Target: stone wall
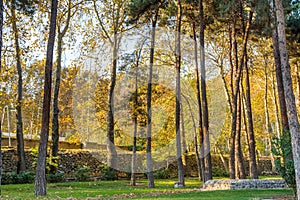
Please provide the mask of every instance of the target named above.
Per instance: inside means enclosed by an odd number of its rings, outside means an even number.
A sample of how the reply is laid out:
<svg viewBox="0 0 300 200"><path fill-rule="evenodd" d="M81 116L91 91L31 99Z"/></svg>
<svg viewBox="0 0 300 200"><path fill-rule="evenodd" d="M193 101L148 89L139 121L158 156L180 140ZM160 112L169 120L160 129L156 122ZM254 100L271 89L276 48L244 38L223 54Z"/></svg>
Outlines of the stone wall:
<svg viewBox="0 0 300 200"><path fill-rule="evenodd" d="M71 143L64 141L59 141L59 149L82 149L83 145L82 143ZM39 140L37 139L32 139L24 138L24 144L25 148L34 148L38 147L39 143ZM9 145L9 138L5 137L3 137L1 143L3 147L8 147ZM11 146L15 148L17 147L17 142L16 138L12 137L11 139L10 137L11 142ZM51 145L51 141L49 141L48 144L49 147Z"/></svg>
<svg viewBox="0 0 300 200"><path fill-rule="evenodd" d="M71 173L77 169L81 167L88 166L93 174L97 175L101 170L104 166L103 163L106 163L106 150L101 151L73 150L64 150L59 152L59 170L67 173ZM3 170L7 172L12 172L17 170L17 154L16 150L12 149L3 150ZM158 161L153 163L154 170L157 170L163 167L167 166L172 176L177 174L177 165L176 160L174 163L175 158L170 158L167 160ZM212 160L213 170L214 176L229 176L219 156L215 155L212 155ZM130 170L132 153L127 151L123 151L125 152L118 154L118 162L119 170ZM197 164L194 155L188 155L186 158L187 167L186 165L186 176L197 176ZM138 172L146 172L146 158L144 153L137 153L137 162ZM31 168L33 167L34 157L29 149L25 150L26 162L26 166L28 170L35 170ZM259 169L260 175L266 171L271 171L271 167L270 160L263 160L259 162ZM226 163L228 163L228 159L226 159Z"/></svg>
<svg viewBox="0 0 300 200"><path fill-rule="evenodd" d="M242 179L238 180L210 180L206 182L203 186L203 189L208 190L228 190L247 189L254 189L258 188L262 189L275 188L285 188L287 187L286 183L282 180L266 180L248 179Z"/></svg>
<svg viewBox="0 0 300 200"><path fill-rule="evenodd" d="M78 168L85 167L89 167L91 170L92 174L96 175L100 172L104 165L89 152L88 151L78 150L65 150L59 152L59 166L58 170L62 171L68 174L73 172ZM16 172L17 170L17 151L13 149L9 149L11 150L2 150L3 160L3 171L6 172ZM28 170L36 170L34 169L33 169L35 157L36 156L32 155L30 150L25 150L26 168Z"/></svg>

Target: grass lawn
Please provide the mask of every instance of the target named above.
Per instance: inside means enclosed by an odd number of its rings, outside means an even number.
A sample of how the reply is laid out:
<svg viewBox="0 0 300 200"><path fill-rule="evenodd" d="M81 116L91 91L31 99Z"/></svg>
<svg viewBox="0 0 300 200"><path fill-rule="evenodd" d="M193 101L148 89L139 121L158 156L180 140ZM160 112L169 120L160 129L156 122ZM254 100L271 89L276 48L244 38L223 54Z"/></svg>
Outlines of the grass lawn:
<svg viewBox="0 0 300 200"><path fill-rule="evenodd" d="M272 190L257 190L223 191L214 191L200 192L199 190L201 183L197 179L191 178L186 179L186 188L174 189L173 185L176 180L156 180L156 188L152 189L147 188L147 180L142 180L138 181L138 186L134 187L130 186L128 180L108 181L86 182L72 182L52 184L47 184L47 196L39 199L57 199L68 198L85 199L89 197L97 199L108 199L114 197L119 199L124 198L134 197L137 199L226 199L258 199L286 195L291 195L292 191L288 189ZM2 199L37 199L34 195L34 184L23 184L19 185L2 185Z"/></svg>

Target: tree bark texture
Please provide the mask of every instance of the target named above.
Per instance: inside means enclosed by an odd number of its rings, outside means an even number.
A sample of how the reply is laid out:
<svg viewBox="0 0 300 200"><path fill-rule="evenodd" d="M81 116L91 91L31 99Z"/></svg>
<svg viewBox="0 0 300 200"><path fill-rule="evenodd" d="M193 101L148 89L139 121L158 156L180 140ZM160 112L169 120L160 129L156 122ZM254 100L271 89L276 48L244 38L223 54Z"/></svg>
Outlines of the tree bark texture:
<svg viewBox="0 0 300 200"><path fill-rule="evenodd" d="M289 127L287 113L285 98L285 95L283 83L283 78L282 73L280 56L278 38L278 34L277 29L274 29L272 33L273 51L274 58L275 62L276 70L276 75L277 89L279 101L281 118L281 123L282 131L283 135L286 131L289 131Z"/></svg>
<svg viewBox="0 0 300 200"><path fill-rule="evenodd" d="M204 160L204 179L203 181L205 182L212 179L212 169L211 160L210 145L209 124L209 118L207 98L206 89L206 77L205 56L205 46L204 42L205 38L204 34L205 26L204 19L204 15L203 0L200 0L199 4L200 28L200 55L201 77L201 88L202 96L201 94L202 106L202 118L203 122L202 127L203 134Z"/></svg>
<svg viewBox="0 0 300 200"><path fill-rule="evenodd" d="M201 99L200 84L200 80L198 64L198 53L197 49L198 49L196 32L195 27L195 21L193 24L193 30L194 48L194 63L195 67L196 85L197 104L198 108L198 115L197 132L199 135L199 142L201 147L202 147L203 143L203 139L202 120L202 108ZM205 165L204 160L204 154L203 149L204 148L200 148L200 153L199 157L200 161L201 175L200 177L203 182L204 173L204 169ZM198 147L199 145L197 141L198 136L196 136L197 147L196 147L198 152Z"/></svg>
<svg viewBox="0 0 300 200"><path fill-rule="evenodd" d="M14 40L15 52L17 69L18 77L18 84L17 89L18 87L17 103L16 108L17 114L16 112L17 124L17 136L16 134L17 140L17 149L18 155L17 172L20 173L26 170L25 163L24 141L23 134L22 110L23 85L22 76L21 56L20 53L21 53L19 45L19 34L16 22L17 21L16 17L15 8L15 3L13 2L12 1L11 6L12 25L14 36ZM8 108L8 112L10 112L10 108Z"/></svg>
<svg viewBox="0 0 300 200"><path fill-rule="evenodd" d="M246 175L244 165L242 148L241 141L241 130L242 116L242 112L241 95L239 95L238 100L237 120L237 124L236 128L237 128L236 132L235 151L236 171L236 178L241 179L245 179L246 177Z"/></svg>
<svg viewBox="0 0 300 200"><path fill-rule="evenodd" d="M247 118L247 130L249 138L249 171L251 179L258 179L258 171L256 159L256 146L254 130L252 113L251 96L251 90L249 73L248 62L247 56L245 56L245 65L246 85L246 102L245 102Z"/></svg>
<svg viewBox="0 0 300 200"><path fill-rule="evenodd" d="M2 48L3 42L2 38L3 28L3 0L0 0L0 73L2 73ZM2 125L0 120L0 196L2 196L2 186L1 188L2 182Z"/></svg>
<svg viewBox="0 0 300 200"><path fill-rule="evenodd" d="M116 72L117 66L118 42L117 34L114 34L113 38L112 51L113 60L110 71L110 83L109 87L108 106L107 127L107 153L108 151L107 157L108 165L111 169L116 169L117 165L117 153L114 140L114 131L115 133L114 125L115 121L114 120L114 91L116 83Z"/></svg>
<svg viewBox="0 0 300 200"><path fill-rule="evenodd" d="M231 103L232 107L231 112L232 110L232 122L230 140L230 153L229 167L230 179L235 179L236 170L235 165L235 145L236 139L235 141L236 136L237 106L237 93L238 87L236 82L240 83L239 82L240 74L241 73L236 71L233 62L233 54L235 55L234 57L236 61L237 59L237 52L233 50L233 46L237 46L231 44L236 44L236 15L234 15L234 19L230 31L231 29L230 40L230 53L231 73L231 82L232 98Z"/></svg>
<svg viewBox="0 0 300 200"><path fill-rule="evenodd" d="M54 45L55 41L56 25L57 8L58 0L52 0L51 10L49 35L47 47L46 62L45 70L44 93L43 107L42 116L42 126L40 136L40 141L38 151L38 155L36 171L35 186L35 196L46 196L46 165L47 147L49 131L50 112L51 94L51 90L53 57Z"/></svg>
<svg viewBox="0 0 300 200"><path fill-rule="evenodd" d="M247 45L249 34L251 24L253 15L253 8L251 8L248 18L243 37L242 52L240 59L238 59L237 45L235 44L237 43L236 38L236 24L235 20L233 21L232 28L232 39L234 46L235 68L233 77L234 79L232 87L233 88L232 101L232 122L230 142L230 161L229 165L230 175L230 179L235 179L235 146L236 130L238 103L239 86L240 86L241 75L243 68L244 64L244 60L246 56L247 50ZM250 145L251 147L251 143L250 141Z"/></svg>
<svg viewBox="0 0 300 200"><path fill-rule="evenodd" d="M284 90L286 106L287 110L288 121L289 125L292 144L293 155L294 163L297 188L297 198L300 199L300 135L299 124L296 107L295 98L292 85L292 81L289 61L288 56L285 27L286 27L283 8L281 0L275 0L277 24L279 50L281 65L283 81Z"/></svg>
<svg viewBox="0 0 300 200"><path fill-rule="evenodd" d="M181 62L181 28L182 8L181 1L179 0L177 2L177 19L176 30L175 47L175 51L176 67L175 65L176 71L176 114L175 118L176 132L176 148L177 152L176 154L177 158L178 170L178 182L181 186L185 186L184 179L184 168L182 158L182 150L181 139L180 122L181 104L180 106L181 98L180 78Z"/></svg>
<svg viewBox="0 0 300 200"><path fill-rule="evenodd" d="M148 182L148 186L149 188L153 188L155 187L153 170L152 149L152 110L151 106L152 94L152 86L153 70L154 56L155 40L156 28L158 13L158 9L157 9L154 16L152 20L151 38L150 59L149 75L148 79L147 100L147 112L148 110L147 119L147 142L146 151L147 155L146 158L147 166Z"/></svg>
<svg viewBox="0 0 300 200"><path fill-rule="evenodd" d="M202 177L201 172L201 166L200 161L201 163L200 157L198 145L198 136L197 127L193 113L193 111L191 107L190 103L188 99L185 95L182 95L182 97L186 100L189 110L190 115L192 120L194 131L194 146L196 161L197 165L198 179L200 182Z"/></svg>
<svg viewBox="0 0 300 200"><path fill-rule="evenodd" d="M61 77L61 69L62 55L63 49L62 51L63 42L63 38L68 30L71 17L71 1L69 1L68 6L68 10L67 17L64 28L61 31L60 26L61 25L58 26L57 47L56 76L54 89L53 106L53 110L52 131L52 152L51 150L52 155L51 159L56 165L51 165L51 169L50 169L53 174L57 173L57 167L55 166L59 163L57 158L58 154L59 134L59 101L58 103L59 96Z"/></svg>
<svg viewBox="0 0 300 200"><path fill-rule="evenodd" d="M267 59L265 56L265 67L264 71L265 75L265 91L264 98L265 116L265 130L266 134L268 137L268 149L270 153L272 169L272 172L276 172L276 169L274 156L272 152L272 128L270 122L269 110L268 105L268 84L268 74L267 67L268 67L266 59Z"/></svg>

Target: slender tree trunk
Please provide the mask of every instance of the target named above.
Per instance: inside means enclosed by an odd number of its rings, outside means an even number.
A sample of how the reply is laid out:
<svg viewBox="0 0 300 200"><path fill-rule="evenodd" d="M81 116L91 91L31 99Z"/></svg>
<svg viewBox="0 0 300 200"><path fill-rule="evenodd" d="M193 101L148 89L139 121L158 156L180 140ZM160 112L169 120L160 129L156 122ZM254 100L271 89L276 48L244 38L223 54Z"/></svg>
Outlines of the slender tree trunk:
<svg viewBox="0 0 300 200"><path fill-rule="evenodd" d="M287 134L289 134L290 129L288 119L286 98L285 88L283 82L283 75L282 71L281 62L279 44L278 32L276 28L275 28L272 33L273 51L276 69L276 73L277 89L279 101L280 113L282 133L283 136ZM293 160L293 156L291 152L290 154L283 158L284 159L284 163L287 163ZM290 145L283 148L289 148L288 146L291 146L291 141L289 141ZM290 137L285 137L288 138Z"/></svg>
<svg viewBox="0 0 300 200"><path fill-rule="evenodd" d="M40 136L40 142L38 150L38 155L36 171L35 188L35 196L46 196L46 162L47 148L49 131L50 111L52 76L53 55L55 39L55 35L57 10L57 0L52 0L51 10L49 35L47 47L46 63L45 70L44 93L43 107L42 122L42 126Z"/></svg>
<svg viewBox="0 0 300 200"><path fill-rule="evenodd" d="M296 103L298 110L299 113L300 109L299 111L300 107L300 67L298 62L297 60L295 65L296 69L296 79L297 91L296 89L297 93L297 96Z"/></svg>
<svg viewBox="0 0 300 200"><path fill-rule="evenodd" d="M275 110L276 126L276 134L279 139L280 137L281 128L280 124L279 109L277 97L276 92L276 88L275 84L276 86L274 75L275 74L271 73L272 79L272 89L274 101L275 106ZM275 68L274 72L276 70Z"/></svg>
<svg viewBox="0 0 300 200"><path fill-rule="evenodd" d="M286 43L285 20L283 8L281 0L275 0L277 24L279 51L281 64L283 80L284 91L289 125L292 144L293 155L295 171L297 194L297 198L300 199L300 135L299 124L296 107L295 98L292 85L292 81L288 56L287 45Z"/></svg>
<svg viewBox="0 0 300 200"><path fill-rule="evenodd" d="M0 120L0 197L2 197L2 163L3 165L2 158L2 125ZM1 0L0 2L0 6L3 6L3 1ZM1 56L2 57L0 52L0 60L1 60ZM2 23L0 26L1 26L1 31L2 29ZM0 40L2 40L2 35L0 36L1 38ZM2 49L1 46L2 48L2 43L0 48ZM2 19L0 19L1 20L0 24L2 21ZM0 67L1 65L1 61L0 62ZM2 15L2 13L0 14L1 15ZM0 72L1 74L1 69ZM0 12L2 12L1 10ZM0 51L1 53L1 49ZM1 17L3 16L0 16Z"/></svg>
<svg viewBox="0 0 300 200"><path fill-rule="evenodd" d="M56 77L54 89L53 106L53 111L52 130L52 155L51 160L52 162L57 164L58 160L56 158L58 155L59 132L59 107L58 103L60 84L61 70L61 66L62 46L62 38L59 32L58 31L58 36L57 55L57 62ZM55 174L57 172L57 168L53 165L51 165L51 173Z"/></svg>
<svg viewBox="0 0 300 200"><path fill-rule="evenodd" d="M194 48L194 63L195 67L196 83L196 89L198 112L198 116L197 131L199 135L199 142L202 147L203 144L203 139L202 120L202 106L201 101L200 82L199 72L198 63L198 54L197 47L198 49L197 40L195 26L195 22L193 22L193 30ZM204 178L204 169L205 165L204 160L204 155L203 148L200 148L200 161L201 175L200 177L203 182ZM196 143L197 141L197 135L196 137ZM198 149L198 145L197 143L197 147Z"/></svg>
<svg viewBox="0 0 300 200"><path fill-rule="evenodd" d="M193 123L194 133L194 138L195 152L197 165L198 179L200 182L201 180L201 166L200 162L201 162L199 153L198 136L196 123L195 118L193 114L193 111L190 103L188 99L185 95L182 94L182 95L186 102L188 106L191 118Z"/></svg>
<svg viewBox="0 0 300 200"><path fill-rule="evenodd" d="M181 142L180 121L180 116L181 108L180 110L181 94L180 80L181 60L181 24L182 10L181 1L179 0L177 2L177 15L176 34L175 45L176 73L176 114L175 118L176 124L176 146L177 152L178 174L178 181L179 185L183 186L185 185L184 180L184 168L182 160Z"/></svg>
<svg viewBox="0 0 300 200"><path fill-rule="evenodd" d="M182 95L185 100L186 100L189 110L193 125L194 131L194 139L195 151L195 155L197 164L198 180L201 181L201 166L200 161L201 163L199 152L198 143L198 139L197 128L195 120L193 113L193 111L187 97L184 95Z"/></svg>
<svg viewBox="0 0 300 200"><path fill-rule="evenodd" d="M228 165L228 163L226 162L224 157L219 146L218 145L217 143L216 146L215 146L218 153L223 164L224 168L227 173L229 172Z"/></svg>
<svg viewBox="0 0 300 200"><path fill-rule="evenodd" d="M272 152L272 143L271 145L272 137L272 129L270 123L269 111L268 106L268 80L267 63L266 59L268 58L265 58L265 67L264 71L265 75L265 93L264 97L265 115L265 127L266 133L268 136L268 143L271 160L272 170L272 172L275 172L276 170L275 161L274 156Z"/></svg>
<svg viewBox="0 0 300 200"><path fill-rule="evenodd" d="M134 116L133 122L134 122L133 142L132 163L131 161L131 184L132 186L136 186L136 160L137 142L137 111L138 95L138 89L137 85L138 77L138 66L136 66L135 83L135 94L134 101L135 105Z"/></svg>
<svg viewBox="0 0 300 200"><path fill-rule="evenodd" d="M232 86L233 90L232 99L232 130L230 140L230 166L229 164L230 172L230 179L235 179L235 161L234 157L235 153L235 140L236 134L237 112L237 106L238 106L237 102L239 92L239 88L241 76L242 68L243 70L244 61L247 51L247 45L249 34L251 24L253 15L253 7L252 7L249 13L249 15L247 23L245 28L245 32L243 36L242 55L241 54L240 64L238 61L237 45L236 44L235 21L234 19L232 31L233 30L232 36L234 45L236 69L234 75L234 85ZM250 139L250 147L256 143L251 142L251 137ZM250 126L248 123L248 127Z"/></svg>
<svg viewBox="0 0 300 200"><path fill-rule="evenodd" d="M111 66L110 73L110 83L109 87L108 106L107 129L107 149L108 155L107 153L108 166L110 167L110 171L116 169L117 165L117 153L115 145L114 136L115 129L114 128L114 91L116 83L116 77L117 61L118 47L117 40L118 42L117 34L114 34L113 39L113 48L112 50L113 62Z"/></svg>
<svg viewBox="0 0 300 200"><path fill-rule="evenodd" d="M2 47L3 43L2 40L3 24L3 0L0 0L0 75L2 72ZM2 166L2 125L0 120L0 197L2 197Z"/></svg>
<svg viewBox="0 0 300 200"><path fill-rule="evenodd" d="M247 47L245 47L243 60L240 61L244 63L246 75L246 95L245 102L247 118L248 122L246 123L248 124L247 129L249 141L249 173L251 178L254 179L258 179L258 173L256 159L255 137L253 123L252 111L251 98L251 92L250 81L248 63ZM244 37L249 34L249 27L251 23L253 12L252 7L250 12L249 19L246 26L245 27L244 18L243 5L243 1L240 1L240 11L242 18L242 26Z"/></svg>
<svg viewBox="0 0 300 200"><path fill-rule="evenodd" d="M141 55L141 54L145 40L144 40L139 51L136 51L136 55L135 72L135 87L134 106L134 117L133 121L134 125L133 140L133 150L132 155L131 174L131 184L132 186L136 186L136 160L137 142L137 131L138 125L137 127L138 119L137 121L138 114L137 110L138 104L138 76L139 62Z"/></svg>
<svg viewBox="0 0 300 200"><path fill-rule="evenodd" d="M181 128L181 138L182 144L181 146L182 150L181 150L183 154L182 155L182 160L184 168L184 171L186 166L186 161L187 147L185 134L184 117L184 113L183 104L181 100L180 104L180 108L181 108L180 112Z"/></svg>
<svg viewBox="0 0 300 200"><path fill-rule="evenodd" d="M55 165L51 165L51 169L50 169L53 174L57 173L58 157L57 159L58 154L59 134L59 102L58 104L60 86L61 78L61 69L62 55L63 49L62 51L63 42L63 38L68 30L69 24L71 17L71 1L69 1L68 9L68 13L65 26L61 32L60 25L58 27L58 34L57 39L58 37L57 44L57 62L56 77L54 89L53 106L53 110L52 131L52 158L51 156L52 162L56 164Z"/></svg>
<svg viewBox="0 0 300 200"><path fill-rule="evenodd" d="M243 155L241 143L241 130L242 116L242 112L241 108L242 108L241 104L242 98L241 100L241 95L239 95L238 99L238 103L237 120L237 127L236 134L235 151L235 157L237 165L236 171L236 178L243 179L247 178L246 177L246 176L243 159Z"/></svg>
<svg viewBox="0 0 300 200"><path fill-rule="evenodd" d="M236 175L235 160L235 146L236 130L237 110L237 98L238 86L236 82L240 83L239 82L240 74L241 73L235 70L234 69L232 53L233 54L232 42L236 47L236 26L236 15L234 15L234 18L231 29L230 41L230 53L231 73L231 80L232 98L231 103L232 107L231 112L232 110L232 122L230 140L230 156L229 167L230 179L234 179L236 178L235 173ZM237 56L236 51L234 51L235 58L237 61Z"/></svg>
<svg viewBox="0 0 300 200"><path fill-rule="evenodd" d="M219 67L222 80L224 88L225 94L226 94L227 102L230 113L232 113L232 105L230 97L229 88L226 82L225 77L224 71L224 67L225 66L221 65Z"/></svg>
<svg viewBox="0 0 300 200"><path fill-rule="evenodd" d="M158 8L155 13L154 17L152 20L151 38L150 59L149 76L148 80L147 99L147 112L148 110L147 119L147 145L146 149L147 157L146 159L147 163L148 182L148 186L149 188L153 188L155 187L154 180L153 167L152 152L151 147L152 149L152 110L151 106L152 92L152 82L153 70L154 56L155 40L156 28L158 13Z"/></svg>
<svg viewBox="0 0 300 200"><path fill-rule="evenodd" d="M25 161L24 141L23 134L22 110L22 105L23 87L22 74L21 57L20 53L21 53L19 45L19 36L16 21L15 7L15 3L13 1L11 4L12 24L14 35L14 41L16 57L17 66L18 78L18 93L16 109L17 111L16 117L17 119L17 149L18 155L17 172L20 173L26 170Z"/></svg>
<svg viewBox="0 0 300 200"><path fill-rule="evenodd" d="M248 128L249 142L249 172L251 179L258 179L258 172L256 160L256 151L255 144L256 146L255 137L253 123L252 112L251 97L249 71L247 61L247 56L245 56L245 60L246 84L246 110L248 125L247 130Z"/></svg>
<svg viewBox="0 0 300 200"><path fill-rule="evenodd" d="M251 174L250 169L250 158L251 160L250 156L251 152L250 151L250 142L248 130L249 130L248 128L248 124L247 122L248 120L246 116L247 111L247 107L245 106L246 104L246 97L245 92L246 94L243 84L241 85L242 91L242 99L243 97L242 104L243 118L245 130L245 138L247 146L249 161L249 175Z"/></svg>
<svg viewBox="0 0 300 200"><path fill-rule="evenodd" d="M203 0L200 0L199 4L200 28L200 54L201 76L201 87L202 97L201 95L202 103L202 118L203 122L202 127L204 139L204 144L203 142L204 150L204 159L205 165L204 169L205 173L204 177L204 181L207 181L212 179L212 167L211 163L210 144L209 122L208 103L207 104L206 86L206 77L205 56L205 46L204 42L205 38L204 33L205 26L204 19L204 15Z"/></svg>
<svg viewBox="0 0 300 200"><path fill-rule="evenodd" d="M281 65L279 48L278 37L277 29L274 29L272 33L273 51L276 69L276 73L277 89L279 101L281 118L281 125L283 133L283 134L287 131L289 131L289 127L287 113L285 98L285 94L283 84L283 79Z"/></svg>

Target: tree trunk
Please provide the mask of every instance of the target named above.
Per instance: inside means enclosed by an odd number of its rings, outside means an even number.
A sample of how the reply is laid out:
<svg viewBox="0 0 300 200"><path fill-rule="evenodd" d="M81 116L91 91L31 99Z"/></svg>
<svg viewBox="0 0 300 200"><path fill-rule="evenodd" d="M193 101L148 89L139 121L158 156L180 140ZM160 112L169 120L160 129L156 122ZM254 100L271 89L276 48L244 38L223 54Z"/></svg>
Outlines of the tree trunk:
<svg viewBox="0 0 300 200"><path fill-rule="evenodd" d="M2 48L3 42L2 38L3 28L3 0L0 0L0 75L2 72ZM2 196L2 186L1 188L2 182L2 125L0 120L0 196Z"/></svg>
<svg viewBox="0 0 300 200"><path fill-rule="evenodd" d="M35 188L35 196L46 196L46 161L47 149L49 130L50 113L51 93L52 71L54 46L55 40L55 36L57 9L57 0L52 0L51 10L49 35L47 47L47 53L45 70L44 93L43 107L42 120L42 126L40 136L40 142L38 150L38 155L36 171Z"/></svg>
<svg viewBox="0 0 300 200"><path fill-rule="evenodd" d="M194 137L195 153L197 165L198 179L200 182L201 180L202 175L201 172L201 166L200 161L201 163L199 152L198 143L198 139L197 128L193 113L193 111L191 107L190 103L186 97L184 96L186 95L182 95L185 100L186 100L189 110L193 125L194 131Z"/></svg>
<svg viewBox="0 0 300 200"><path fill-rule="evenodd" d="M289 131L289 127L287 113L285 98L285 94L283 85L283 81L281 65L279 48L278 37L277 29L274 29L272 33L273 51L276 69L276 75L277 89L279 101L281 117L281 125L283 134L287 131Z"/></svg>
<svg viewBox="0 0 300 200"><path fill-rule="evenodd" d="M249 172L251 179L258 179L258 172L256 160L256 151L255 144L256 146L255 140L254 129L253 125L252 110L251 99L250 82L248 65L247 56L245 56L245 58L246 86L246 110L248 125L247 130L248 128L249 142Z"/></svg>
<svg viewBox="0 0 300 200"><path fill-rule="evenodd" d="M54 89L53 106L53 110L52 131L52 153L51 162L55 164L50 166L51 167L50 171L54 174L57 173L58 160L57 156L58 156L59 133L59 102L58 104L60 86L61 78L61 70L62 54L63 38L68 30L69 24L71 17L71 1L69 1L68 8L68 13L65 26L61 32L60 25L58 26L57 55L57 62L56 77Z"/></svg>
<svg viewBox="0 0 300 200"><path fill-rule="evenodd" d="M135 84L135 100L134 98L135 105L134 118L133 120L134 124L133 141L133 150L132 154L131 171L131 183L129 183L133 186L136 186L136 159L137 141L137 110L136 112L137 106L138 97L137 80L137 73L136 73ZM137 72L137 65L136 67L136 72Z"/></svg>
<svg viewBox="0 0 300 200"><path fill-rule="evenodd" d="M114 91L116 83L116 77L117 61L118 47L117 40L118 42L117 34L114 34L113 39L113 45L112 43L113 50L112 54L113 58L113 62L111 66L110 73L110 83L109 87L108 106L107 129L107 160L109 168L110 166L110 170L116 169L117 165L117 153L114 140Z"/></svg>
<svg viewBox="0 0 300 200"><path fill-rule="evenodd" d="M224 168L227 173L229 172L228 165L228 163L226 162L224 157L219 146L218 145L217 143L216 146L215 146L218 153L223 164Z"/></svg>
<svg viewBox="0 0 300 200"><path fill-rule="evenodd" d="M203 145L204 149L204 161L205 165L204 170L204 182L205 182L212 179L212 169L211 160L210 147L209 118L207 98L206 91L206 75L205 58L204 33L205 26L204 19L204 15L203 0L200 0L199 4L200 28L200 54L201 76L201 87L202 97L201 95L202 103L202 118L203 122L202 127L204 139Z"/></svg>
<svg viewBox="0 0 300 200"><path fill-rule="evenodd" d="M0 120L0 195L2 198L2 185L1 187L2 183L2 163L3 165L2 158L2 125ZM0 4L1 8L3 5L3 1L1 1ZM2 11L0 11L1 12L0 16L1 15L0 17L2 17ZM0 23L2 23L2 20L4 18L0 19L1 21ZM2 24L0 25L1 27L1 31L2 29ZM0 40L2 40L2 35L0 36L1 38ZM0 54L0 60L2 56L1 57L1 53ZM0 48L2 49L1 46ZM0 71L1 73L1 69ZM2 44L1 45L2 47ZM0 62L1 63L1 60ZM0 65L1 67L1 64ZM1 50L0 51L1 52Z"/></svg>
<svg viewBox="0 0 300 200"><path fill-rule="evenodd" d="M235 173L236 175L235 160L235 146L236 140L235 142L236 136L236 132L237 112L237 94L238 86L236 82L240 83L239 82L240 72L234 69L232 53L233 54L232 42L236 47L236 15L234 15L234 18L231 29L230 42L230 53L231 73L231 82L232 98L231 102L232 108L231 107L232 115L232 123L231 127L230 144L230 156L229 167L230 179L234 179L236 178ZM237 53L238 52L234 51L235 58L237 61Z"/></svg>
<svg viewBox="0 0 300 200"><path fill-rule="evenodd" d="M136 51L136 55L135 74L135 87L134 106L134 116L133 121L134 125L133 140L133 146L131 170L131 184L132 186L136 186L136 160L137 142L137 131L138 125L137 127L138 119L137 121L138 114L137 110L138 104L138 75L139 61L145 40L144 40L139 51Z"/></svg>
<svg viewBox="0 0 300 200"><path fill-rule="evenodd" d="M194 48L194 63L195 67L196 83L196 92L197 98L198 114L198 118L197 131L199 135L199 142L201 146L202 147L203 143L203 139L202 122L202 106L201 101L200 82L198 64L198 53L197 49L198 47L197 43L197 39L195 27L195 22L193 22L193 30ZM203 182L204 174L204 169L205 165L204 160L204 155L203 148L201 148L200 149L200 163L201 173L200 177ZM197 136L196 137L197 147L196 151L198 151L198 147Z"/></svg>
<svg viewBox="0 0 300 200"><path fill-rule="evenodd" d="M147 157L146 159L147 163L148 185L149 188L153 188L155 187L154 180L153 167L152 152L151 147L152 149L152 110L151 106L152 92L152 82L153 70L154 56L155 40L156 28L158 13L158 8L155 13L154 17L152 20L151 40L150 57L149 77L148 79L147 100L147 112L148 110L147 119L147 145L146 149Z"/></svg>
<svg viewBox="0 0 300 200"><path fill-rule="evenodd" d="M264 71L265 75L265 91L264 98L265 116L265 129L266 133L268 136L268 143L271 160L272 170L272 172L275 172L276 170L275 161L274 156L272 152L272 142L271 144L272 138L272 128L270 122L269 112L268 105L268 80L267 63L266 59L268 58L265 58L265 67Z"/></svg>
<svg viewBox="0 0 300 200"><path fill-rule="evenodd" d="M186 163L186 155L188 151L187 148L185 133L184 119L184 115L183 104L181 100L180 104L180 108L181 108L180 112L181 128L181 138L182 144L181 146L182 150L181 150L183 154L182 155L182 160L184 168L185 171Z"/></svg>
<svg viewBox="0 0 300 200"><path fill-rule="evenodd" d="M22 74L21 57L20 53L21 53L19 45L19 36L16 21L15 7L15 3L13 1L11 4L12 24L14 35L14 41L15 49L18 78L18 92L17 103L16 108L17 112L16 116L17 120L17 146L18 158L17 169L17 173L20 173L26 170L25 161L24 143L23 132L22 111L22 105L23 87ZM9 109L8 107L8 112L10 112Z"/></svg>
<svg viewBox="0 0 300 200"><path fill-rule="evenodd" d="M57 155L58 157L58 153L59 133L59 107L58 103L60 84L61 70L61 66L62 46L62 38L60 34L60 32L58 32L57 57L57 62L56 77L54 89L53 106L53 111L52 130L52 153L51 162L58 164ZM56 165L51 165L51 169L50 170L53 175L57 172L57 167L54 166Z"/></svg>
<svg viewBox="0 0 300 200"><path fill-rule="evenodd" d="M239 88L241 76L242 68L243 70L244 61L247 51L247 45L249 34L251 24L253 15L253 7L252 7L249 13L249 15L248 19L243 37L242 54L241 56L240 63L238 61L238 55L236 41L236 29L235 25L236 23L234 19L232 30L232 36L234 45L235 57L236 68L234 76L234 85L232 86L233 90L232 99L232 128L230 140L230 163L229 167L230 171L230 179L235 179L235 162L234 158L235 152L235 144L236 130L237 116L237 112L238 100L237 102L239 92ZM250 137L250 146L255 145L251 139ZM248 123L248 127L250 126ZM252 145L251 144L252 141Z"/></svg>
<svg viewBox="0 0 300 200"><path fill-rule="evenodd" d="M300 136L299 123L296 108L295 98L292 85L292 81L289 62L288 55L286 40L285 24L285 20L283 8L281 0L275 0L277 24L279 51L281 64L283 80L284 91L289 125L292 144L293 156L294 162L297 193L297 198L300 199Z"/></svg>
<svg viewBox="0 0 300 200"><path fill-rule="evenodd" d="M281 127L280 125L279 110L278 102L276 92L276 88L275 84L276 85L274 76L273 72L271 73L272 79L272 89L275 107L275 111L276 125L276 134L277 138L280 138ZM275 68L274 72L276 70Z"/></svg>
<svg viewBox="0 0 300 200"><path fill-rule="evenodd" d="M243 179L247 178L246 177L246 175L244 165L242 148L241 143L241 130L242 116L242 112L241 108L242 108L241 104L242 98L241 100L241 95L239 95L238 100L237 120L237 124L236 128L237 128L236 132L235 151L236 168L236 178Z"/></svg>
<svg viewBox="0 0 300 200"><path fill-rule="evenodd" d="M276 30L275 28L272 33L273 51L276 69L277 93L278 92L279 103L281 120L282 135L290 134L289 133L290 129L289 124L287 110L287 104L285 99L286 99L285 95L286 95L285 89L283 81L283 74L281 64L282 66L280 55L278 32L277 28ZM284 163L287 163L294 159L292 153L291 153L284 158ZM288 146L292 146L290 145L289 145L283 148L289 148ZM287 142L291 144L291 141Z"/></svg>
<svg viewBox="0 0 300 200"><path fill-rule="evenodd" d="M181 110L180 106L181 98L180 77L181 63L181 24L182 10L181 1L179 0L177 2L177 19L176 30L175 47L175 51L176 67L175 65L176 71L176 114L175 118L176 126L176 147L177 151L176 156L177 154L178 174L178 181L179 185L183 186L185 185L184 180L184 168L182 160L181 142L180 121L180 114Z"/></svg>
<svg viewBox="0 0 300 200"><path fill-rule="evenodd" d="M296 75L297 91L297 98L296 103L298 104L296 104L298 109L300 109L300 67L298 61L296 61Z"/></svg>

